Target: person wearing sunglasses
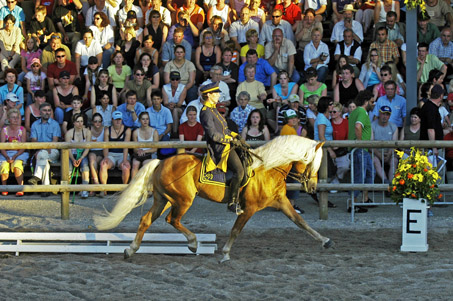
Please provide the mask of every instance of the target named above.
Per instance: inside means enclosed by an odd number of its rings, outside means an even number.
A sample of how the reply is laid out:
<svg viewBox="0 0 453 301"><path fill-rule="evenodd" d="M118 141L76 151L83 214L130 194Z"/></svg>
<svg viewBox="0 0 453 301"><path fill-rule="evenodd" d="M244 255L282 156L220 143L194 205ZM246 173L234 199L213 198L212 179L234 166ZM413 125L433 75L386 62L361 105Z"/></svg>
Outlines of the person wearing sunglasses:
<svg viewBox="0 0 453 301"><path fill-rule="evenodd" d="M133 75L133 80L130 80L126 83L124 93L120 96L123 101L125 100L125 96L128 91L132 91L136 92L137 96L137 101L147 107L149 106L147 99L148 90L151 90L151 86L152 86L151 82L147 79L145 79L145 70L141 67L135 67Z"/></svg>
<svg viewBox="0 0 453 301"><path fill-rule="evenodd" d="M6 20L5 19L10 13L13 17L14 16L13 26L14 26L20 29L23 36L26 36L27 34L25 26L25 14L23 10L20 6L17 5L17 0L7 0L2 3L6 3L6 6L3 6L0 10L0 28L3 28L5 24Z"/></svg>
<svg viewBox="0 0 453 301"><path fill-rule="evenodd" d="M274 29L279 28L283 31L283 37L295 44L295 39L291 24L287 21L282 19L283 13L280 9L276 9L272 11L271 20L266 21L260 33L259 45L265 45L269 42L273 42L273 35Z"/></svg>
<svg viewBox="0 0 453 301"><path fill-rule="evenodd" d="M54 33L51 37L47 46L43 50L41 57L42 70L46 73L48 72L49 65L57 61L56 52L60 47L63 51L66 60L71 61L71 51L67 46L62 43L62 39L60 33ZM57 79L59 72L57 73ZM74 66L75 69L75 63Z"/></svg>

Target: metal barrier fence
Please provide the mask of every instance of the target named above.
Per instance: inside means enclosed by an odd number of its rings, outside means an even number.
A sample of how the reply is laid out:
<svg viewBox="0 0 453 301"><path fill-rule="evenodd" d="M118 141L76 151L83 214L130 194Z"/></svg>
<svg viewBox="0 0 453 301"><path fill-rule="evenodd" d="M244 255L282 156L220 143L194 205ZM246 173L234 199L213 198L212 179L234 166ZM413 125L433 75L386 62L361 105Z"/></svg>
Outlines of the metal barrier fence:
<svg viewBox="0 0 453 301"><path fill-rule="evenodd" d="M69 185L69 152L71 149L114 148L127 148L131 149L138 148L206 148L206 142L191 142L170 141L166 142L96 142L74 143L61 142L49 143L32 142L22 143L4 143L0 144L0 149L10 150L21 149L33 149L37 150L46 149L60 149L61 171L61 185L0 185L0 191L16 192L20 191L29 192L57 192L61 193L61 219L69 219L69 200L70 192L77 191L120 191L126 187L126 184L109 184ZM412 147L427 148L453 148L453 141L327 141L324 146L324 152L323 161L319 173L318 189L319 195L319 215L320 219L327 220L328 216L328 195L330 190L347 191L358 190L381 191L387 191L389 185L383 184L328 184L327 160L326 147L369 148L402 148L406 149ZM441 184L439 187L441 191L453 191L453 184ZM302 185L294 183L295 184L287 184L287 190L298 190L302 189ZM261 146L264 142L251 141L250 146ZM442 204L452 204L443 202ZM353 219L353 209L351 215ZM356 206L360 203L355 203Z"/></svg>

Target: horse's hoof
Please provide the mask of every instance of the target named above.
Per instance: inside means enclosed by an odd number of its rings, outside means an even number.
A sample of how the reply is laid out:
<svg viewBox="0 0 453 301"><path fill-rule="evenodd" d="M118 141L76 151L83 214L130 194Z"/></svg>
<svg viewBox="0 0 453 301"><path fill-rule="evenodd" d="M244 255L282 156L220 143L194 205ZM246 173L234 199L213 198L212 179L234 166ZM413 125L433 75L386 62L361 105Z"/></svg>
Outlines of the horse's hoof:
<svg viewBox="0 0 453 301"><path fill-rule="evenodd" d="M229 254L225 254L223 258L219 261L219 265L220 264L224 263L230 260L230 258Z"/></svg>
<svg viewBox="0 0 453 301"><path fill-rule="evenodd" d="M131 257L133 253L134 252L130 249L128 248L124 250L124 259L127 259Z"/></svg>
<svg viewBox="0 0 453 301"><path fill-rule="evenodd" d="M197 253L197 247L191 246L189 245L188 247L191 252L193 253Z"/></svg>
<svg viewBox="0 0 453 301"><path fill-rule="evenodd" d="M323 244L323 247L327 249L328 248L332 247L334 244L334 243L330 238L328 241Z"/></svg>

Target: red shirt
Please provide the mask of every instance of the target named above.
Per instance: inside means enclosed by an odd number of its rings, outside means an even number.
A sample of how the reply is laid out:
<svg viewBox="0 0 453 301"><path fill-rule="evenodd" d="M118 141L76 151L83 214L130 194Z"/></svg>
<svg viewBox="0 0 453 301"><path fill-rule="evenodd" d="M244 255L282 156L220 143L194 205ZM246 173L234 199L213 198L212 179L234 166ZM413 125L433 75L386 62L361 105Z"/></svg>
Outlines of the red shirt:
<svg viewBox="0 0 453 301"><path fill-rule="evenodd" d="M300 7L292 3L286 8L284 8L283 2L280 4L276 5L274 9L278 9L282 11L283 15L282 19L286 20L287 21L293 26L296 21L301 20L301 11Z"/></svg>
<svg viewBox="0 0 453 301"><path fill-rule="evenodd" d="M77 75L77 71L75 63L74 63L70 61L66 60L65 66L64 68L60 68L58 67L56 62L53 63L48 65L47 73L47 77L50 78L54 78L58 79L59 78L59 74L63 71L67 71L71 74L69 75Z"/></svg>
<svg viewBox="0 0 453 301"><path fill-rule="evenodd" d="M197 141L198 134L199 135L204 136L204 131L202 126L198 121L193 127L189 126L187 122L182 123L184 124L179 125L178 132L179 130L179 135L184 135L184 141ZM196 149L196 153L204 154L204 150L200 148ZM186 149L187 151L192 149Z"/></svg>
<svg viewBox="0 0 453 301"><path fill-rule="evenodd" d="M340 124L335 124L332 120L331 122L333 129L333 139L336 140L348 140L348 120L344 118Z"/></svg>

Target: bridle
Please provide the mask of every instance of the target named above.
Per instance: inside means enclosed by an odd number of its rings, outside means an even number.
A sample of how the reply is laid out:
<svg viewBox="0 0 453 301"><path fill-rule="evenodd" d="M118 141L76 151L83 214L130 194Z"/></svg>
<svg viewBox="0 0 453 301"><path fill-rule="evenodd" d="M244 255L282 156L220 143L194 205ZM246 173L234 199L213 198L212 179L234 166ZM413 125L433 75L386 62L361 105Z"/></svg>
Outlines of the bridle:
<svg viewBox="0 0 453 301"><path fill-rule="evenodd" d="M302 173L294 172L290 170L291 171L287 172L282 168L278 167L273 168L284 176L284 180L286 181L287 177L291 178L291 179L295 180L303 185L305 190L308 191L308 187L307 186L310 178L309 177L308 173L309 169L308 168Z"/></svg>

